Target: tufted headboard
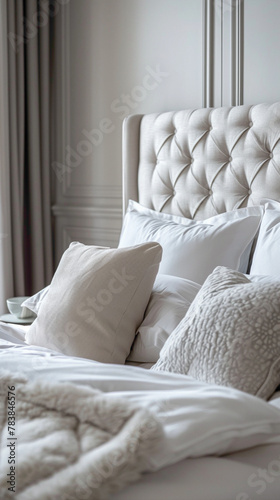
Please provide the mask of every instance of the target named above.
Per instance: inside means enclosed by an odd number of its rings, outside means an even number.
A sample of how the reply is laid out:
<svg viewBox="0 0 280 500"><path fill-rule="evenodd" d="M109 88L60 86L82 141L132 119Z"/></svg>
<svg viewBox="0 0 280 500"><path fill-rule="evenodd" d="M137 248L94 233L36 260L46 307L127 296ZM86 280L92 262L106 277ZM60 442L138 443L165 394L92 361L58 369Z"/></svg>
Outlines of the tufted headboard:
<svg viewBox="0 0 280 500"><path fill-rule="evenodd" d="M247 105L232 107L207 108L143 115L131 115L125 119L123 127L123 205L125 210L129 198L147 207L160 211L195 219L204 219L216 214L249 205L257 205L262 198L268 198L280 201L280 102L272 104Z"/></svg>

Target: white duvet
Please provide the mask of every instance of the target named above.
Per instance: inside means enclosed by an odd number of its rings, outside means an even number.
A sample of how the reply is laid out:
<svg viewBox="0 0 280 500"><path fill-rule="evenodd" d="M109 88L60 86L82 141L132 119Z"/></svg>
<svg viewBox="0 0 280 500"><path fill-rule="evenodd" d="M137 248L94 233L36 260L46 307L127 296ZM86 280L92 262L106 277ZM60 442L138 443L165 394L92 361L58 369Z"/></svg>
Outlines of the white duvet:
<svg viewBox="0 0 280 500"><path fill-rule="evenodd" d="M160 372L154 372L135 367L119 365L103 364L79 358L68 357L43 348L29 346L24 343L24 328L0 324L0 368L23 373L30 379L41 377L45 380L69 382L84 386L89 386L112 394L116 397L126 398L153 412L161 423L163 430L163 437L151 455L146 458L147 471L156 470L179 461L184 458L211 455L220 455L266 443L280 443L280 398L268 402L234 389L199 382L187 376Z"/></svg>

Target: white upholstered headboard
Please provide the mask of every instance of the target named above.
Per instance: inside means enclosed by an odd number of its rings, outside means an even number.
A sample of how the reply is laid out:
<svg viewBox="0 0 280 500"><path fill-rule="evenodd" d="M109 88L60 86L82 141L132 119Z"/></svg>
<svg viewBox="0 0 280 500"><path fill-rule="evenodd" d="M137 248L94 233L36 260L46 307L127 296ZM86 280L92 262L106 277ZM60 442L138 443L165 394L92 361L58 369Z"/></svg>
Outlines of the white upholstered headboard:
<svg viewBox="0 0 280 500"><path fill-rule="evenodd" d="M244 106L199 109L143 115L131 115L125 119L123 127L123 182L124 210L129 199L136 200L141 204L152 209L196 219L204 219L213 215L249 205L257 205L262 198L268 198L280 201L280 102L272 104L260 104L252 106Z"/></svg>

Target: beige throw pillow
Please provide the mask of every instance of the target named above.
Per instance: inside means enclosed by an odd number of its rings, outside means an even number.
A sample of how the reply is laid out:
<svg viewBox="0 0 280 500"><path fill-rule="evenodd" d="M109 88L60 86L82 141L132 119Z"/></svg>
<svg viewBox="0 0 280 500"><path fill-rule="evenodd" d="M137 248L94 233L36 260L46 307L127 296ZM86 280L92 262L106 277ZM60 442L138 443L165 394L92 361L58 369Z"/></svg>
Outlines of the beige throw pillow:
<svg viewBox="0 0 280 500"><path fill-rule="evenodd" d="M78 356L109 363L124 363L129 353L137 329L143 318L160 262L162 253L161 245L154 243L149 243L122 249L111 249L93 246L88 246L75 242L64 253L52 281L47 295L41 305L37 318L31 326L26 336L26 340L29 344L33 344L49 348L70 355Z"/></svg>
<svg viewBox="0 0 280 500"><path fill-rule="evenodd" d="M201 288L185 316L169 337L161 351L159 360L151 370L162 370L186 374L199 380L235 388L266 399L270 397L280 382L280 283L253 283L242 274L224 267L217 267L207 279Z"/></svg>

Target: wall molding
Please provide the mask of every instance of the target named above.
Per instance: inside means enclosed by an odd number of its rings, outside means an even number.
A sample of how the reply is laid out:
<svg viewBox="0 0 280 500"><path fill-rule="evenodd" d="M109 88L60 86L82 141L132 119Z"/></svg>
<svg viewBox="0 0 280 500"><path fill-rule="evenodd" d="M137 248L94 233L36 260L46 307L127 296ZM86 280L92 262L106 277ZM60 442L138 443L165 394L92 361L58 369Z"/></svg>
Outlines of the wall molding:
<svg viewBox="0 0 280 500"><path fill-rule="evenodd" d="M89 198L91 203L103 203L108 203L108 200L114 200L118 205L122 198L122 190L121 186L105 186L87 183L83 185L73 184L72 168L67 165L65 159L67 151L67 146L71 146L71 117L70 94L70 38L71 34L70 19L70 4L66 4L62 10L61 21L61 42L59 62L59 78L61 83L59 91L60 115L59 122L61 131L61 135L57 151L57 157L60 158L60 164L65 166L65 172L61 177L61 181L59 189L61 193L58 192L58 197L67 198Z"/></svg>
<svg viewBox="0 0 280 500"><path fill-rule="evenodd" d="M72 185L70 184L67 191L67 196L65 195L66 198L74 198L79 199L88 198L92 204L104 206L105 205L110 207L111 206L121 207L122 203L122 187L114 185L93 185L89 184L85 185Z"/></svg>
<svg viewBox="0 0 280 500"><path fill-rule="evenodd" d="M62 206L56 205L52 207L53 216L55 217L55 261L57 265L63 253L68 247L71 241L79 241L88 245L97 245L115 247L118 245L122 222L122 210L109 208L81 206Z"/></svg>
<svg viewBox="0 0 280 500"><path fill-rule="evenodd" d="M244 0L203 0L203 106L208 107L229 105L230 106L243 104L243 96L244 76L243 65L244 43Z"/></svg>
<svg viewBox="0 0 280 500"><path fill-rule="evenodd" d="M55 251L55 265L57 266L63 253L69 246L72 241L78 241L88 245L93 245L109 247L117 247L119 239L120 231L119 227L104 227L88 226L85 219L76 220L76 224L71 219L71 221L64 218L58 218L58 223L56 229L58 236Z"/></svg>
<svg viewBox="0 0 280 500"><path fill-rule="evenodd" d="M54 82L55 110L54 114L55 122L54 150L52 155L54 174L54 200L52 208L52 215L54 219L55 243L55 259L58 264L62 254L73 240L80 241L86 244L110 246L114 246L118 243L122 221L122 187L114 185L73 184L73 176L70 168L66 169L62 166L67 167L66 160L67 146L71 146L71 140L70 71L71 67L70 52L70 34L71 27L70 20L70 3L66 3L61 10L55 24L56 45ZM59 170L55 171L56 165Z"/></svg>
<svg viewBox="0 0 280 500"><path fill-rule="evenodd" d="M242 105L244 102L244 69L243 65L244 47L244 0L232 0L235 4L235 8L233 12L232 19L232 89L232 105Z"/></svg>
<svg viewBox="0 0 280 500"><path fill-rule="evenodd" d="M78 206L68 206L54 205L52 208L52 212L55 217L86 217L98 219L98 218L115 219L122 219L122 209L100 207Z"/></svg>
<svg viewBox="0 0 280 500"><path fill-rule="evenodd" d="M116 245L119 237L119 231L115 229L101 229L91 228L80 226L79 227L75 226L67 225L63 227L62 234L62 243L64 248L68 248L69 244L73 241L83 241L84 244L91 245L99 245L98 241L102 240L104 246L108 246L112 247Z"/></svg>
<svg viewBox="0 0 280 500"><path fill-rule="evenodd" d="M214 74L214 4L213 0L203 0L203 21L202 19L203 25L203 88L202 102L204 107L213 107Z"/></svg>
<svg viewBox="0 0 280 500"><path fill-rule="evenodd" d="M56 34L58 53L56 64L56 113L57 118L56 127L57 136L55 152L55 160L63 166L65 162L65 154L67 145L70 145L70 123L71 125L70 106L70 3L66 3L62 8L56 28ZM67 192L67 186L69 173L61 171L61 182L56 182L56 198L60 197L60 189L62 192L63 197Z"/></svg>
<svg viewBox="0 0 280 500"><path fill-rule="evenodd" d="M71 66L70 55L70 39L71 35L70 16L70 3L64 5L56 28L57 30L58 56L56 62L56 112L57 119L56 126L56 130L59 131L56 142L55 155L55 159L60 165L56 182L56 201L63 204L64 200L70 198L76 198L79 204L79 198L83 199L87 198L90 204L121 206L122 200L122 187L113 185L79 184L73 184L73 177L71 169L66 163L67 146L71 146L71 125L70 86L70 70Z"/></svg>

